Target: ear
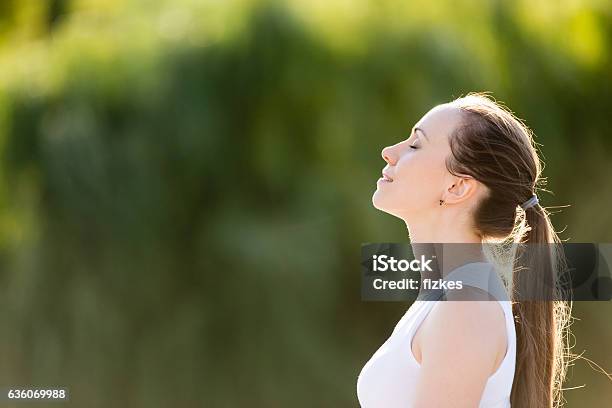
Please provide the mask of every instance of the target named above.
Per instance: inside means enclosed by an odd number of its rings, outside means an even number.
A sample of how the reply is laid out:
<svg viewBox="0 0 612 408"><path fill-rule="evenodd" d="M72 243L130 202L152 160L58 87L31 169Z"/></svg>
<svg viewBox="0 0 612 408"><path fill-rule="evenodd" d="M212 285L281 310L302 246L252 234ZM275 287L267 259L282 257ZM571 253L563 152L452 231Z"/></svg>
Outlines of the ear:
<svg viewBox="0 0 612 408"><path fill-rule="evenodd" d="M468 200L476 194L479 188L479 182L470 176L458 176L453 178L452 183L444 193L444 201L448 204L457 204Z"/></svg>

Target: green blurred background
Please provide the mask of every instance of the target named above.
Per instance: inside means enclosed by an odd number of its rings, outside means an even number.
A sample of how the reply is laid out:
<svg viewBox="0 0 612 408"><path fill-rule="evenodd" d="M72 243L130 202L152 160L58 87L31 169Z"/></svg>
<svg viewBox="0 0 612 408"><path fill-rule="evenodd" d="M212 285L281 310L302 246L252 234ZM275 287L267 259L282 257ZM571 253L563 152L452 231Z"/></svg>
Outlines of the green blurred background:
<svg viewBox="0 0 612 408"><path fill-rule="evenodd" d="M93 407L357 407L356 382L360 369L389 334L408 304L360 302L360 243L407 241L405 225L371 207L371 196L383 165L380 149L407 137L413 124L431 107L471 91L490 91L533 128L542 147L551 194L540 197L546 206L570 205L552 219L568 242L612 242L611 138L609 132L612 109L612 7L610 1L406 1L316 0L300 1L208 0L1 0L0 9L0 386L66 386L71 392L71 405ZM612 302L574 304L574 349L612 372ZM569 407L601 407L612 400L612 381L579 359L570 371L566 387L582 387L565 393Z"/></svg>

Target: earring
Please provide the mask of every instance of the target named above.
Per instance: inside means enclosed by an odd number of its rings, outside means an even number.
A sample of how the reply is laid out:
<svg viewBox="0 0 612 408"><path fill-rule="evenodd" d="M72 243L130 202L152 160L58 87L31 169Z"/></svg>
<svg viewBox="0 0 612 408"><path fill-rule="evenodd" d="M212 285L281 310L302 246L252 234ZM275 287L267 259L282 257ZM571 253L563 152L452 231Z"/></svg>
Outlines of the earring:
<svg viewBox="0 0 612 408"><path fill-rule="evenodd" d="M444 200L439 200L439 205L442 206L444 202Z"/></svg>

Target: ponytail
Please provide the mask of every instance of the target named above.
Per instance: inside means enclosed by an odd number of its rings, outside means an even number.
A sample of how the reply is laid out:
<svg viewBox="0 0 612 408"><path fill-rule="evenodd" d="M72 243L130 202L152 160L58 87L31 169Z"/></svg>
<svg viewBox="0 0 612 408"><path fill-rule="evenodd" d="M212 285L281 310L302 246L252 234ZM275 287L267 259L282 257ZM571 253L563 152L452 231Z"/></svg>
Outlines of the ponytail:
<svg viewBox="0 0 612 408"><path fill-rule="evenodd" d="M517 335L517 353L516 368L511 397L511 405L522 408L543 408L558 407L562 405L561 385L567 369L565 358L565 334L569 317L569 305L561 300L559 274L566 266L564 260L559 239L550 221L548 212L542 207L537 205L524 211L525 216L516 238L526 238L518 246L515 258L512 288L513 310Z"/></svg>

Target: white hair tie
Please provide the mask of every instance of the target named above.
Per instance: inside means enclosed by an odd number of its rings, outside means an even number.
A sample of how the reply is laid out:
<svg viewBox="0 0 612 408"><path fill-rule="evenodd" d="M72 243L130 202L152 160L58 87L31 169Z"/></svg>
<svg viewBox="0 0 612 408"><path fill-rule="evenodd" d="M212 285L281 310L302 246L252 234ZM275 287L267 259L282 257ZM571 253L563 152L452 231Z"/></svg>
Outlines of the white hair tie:
<svg viewBox="0 0 612 408"><path fill-rule="evenodd" d="M539 202L537 195L534 194L531 198L522 204L520 205L523 210L525 210L534 206L538 204Z"/></svg>

